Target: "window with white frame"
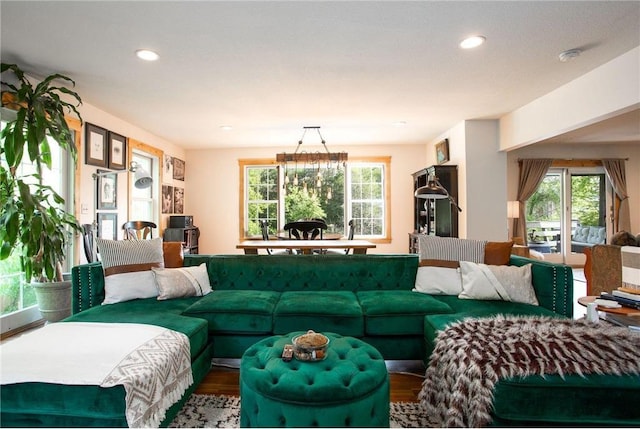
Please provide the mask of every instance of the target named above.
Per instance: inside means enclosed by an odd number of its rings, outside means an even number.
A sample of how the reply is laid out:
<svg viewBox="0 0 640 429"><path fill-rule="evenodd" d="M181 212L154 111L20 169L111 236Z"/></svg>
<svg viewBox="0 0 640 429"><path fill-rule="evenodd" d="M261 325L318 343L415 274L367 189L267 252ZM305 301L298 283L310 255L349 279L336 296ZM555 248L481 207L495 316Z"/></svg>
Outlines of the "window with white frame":
<svg viewBox="0 0 640 429"><path fill-rule="evenodd" d="M244 212L242 229L245 237L255 237L260 235L260 220L268 221L270 234L281 231L286 222L303 218L323 218L329 226L328 232L348 234L348 221L353 218L355 225L355 236L360 238L386 240L390 239L389 226L390 222L388 177L390 158L377 158L369 160L364 159L348 163L342 168L332 169L321 166L284 168L270 163L261 163L248 160L239 162L244 183Z"/></svg>
<svg viewBox="0 0 640 429"><path fill-rule="evenodd" d="M154 198L154 185L143 189L135 187L133 181L130 188L131 204L129 210L129 219L134 220L149 221L157 223L157 210L155 209L157 205ZM148 172L157 184L158 179L154 165L154 158L138 152L132 152L132 161L136 162L139 166Z"/></svg>
<svg viewBox="0 0 640 429"><path fill-rule="evenodd" d="M26 282L20 264L19 249L14 249L10 257L0 261L0 308L1 332L4 333L40 319L41 315L38 309L34 291ZM44 181L48 185L65 200L65 210L72 213L71 189L74 170L70 168L71 160L67 152L61 150L59 146L49 137L52 162L52 169L44 168L42 172ZM25 154L17 173L21 176L36 172L36 167ZM64 272L69 272L73 259L73 249L70 244L63 267ZM0 160L6 168L6 162L3 156ZM4 128L7 123L3 120L0 127ZM76 133L72 128L71 132Z"/></svg>

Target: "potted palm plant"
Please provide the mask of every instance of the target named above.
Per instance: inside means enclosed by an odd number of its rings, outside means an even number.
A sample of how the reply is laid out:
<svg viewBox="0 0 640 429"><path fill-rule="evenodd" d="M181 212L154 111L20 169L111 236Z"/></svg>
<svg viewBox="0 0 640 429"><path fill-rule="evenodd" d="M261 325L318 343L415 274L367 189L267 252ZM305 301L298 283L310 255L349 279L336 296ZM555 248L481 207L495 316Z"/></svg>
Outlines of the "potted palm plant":
<svg viewBox="0 0 640 429"><path fill-rule="evenodd" d="M64 209L64 199L43 180L43 169L52 167L50 141L54 142L62 149L71 154L75 164L77 152L72 134L65 119L65 111L74 114L82 121L77 108L82 102L78 94L66 87L57 85L61 81L74 86L75 82L68 77L58 74L52 74L36 84L32 83L17 65L1 63L2 106L16 111L15 119L7 123L0 135L0 259L6 259L14 252L18 252L26 281L34 286L39 306L44 318L50 321L57 321L70 314L71 301L70 282L63 280L62 265L74 231L81 231L78 220ZM35 172L21 173L20 163L28 158L35 168ZM62 99L78 102L74 105Z"/></svg>

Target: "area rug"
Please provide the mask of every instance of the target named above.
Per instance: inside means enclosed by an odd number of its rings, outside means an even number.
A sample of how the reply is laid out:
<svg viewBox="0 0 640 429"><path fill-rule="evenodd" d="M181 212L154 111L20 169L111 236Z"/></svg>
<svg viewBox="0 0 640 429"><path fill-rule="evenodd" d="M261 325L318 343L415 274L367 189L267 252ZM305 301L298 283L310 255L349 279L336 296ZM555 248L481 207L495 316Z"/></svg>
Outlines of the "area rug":
<svg viewBox="0 0 640 429"><path fill-rule="evenodd" d="M193 394L185 404L182 409L172 422L169 427L174 428L239 428L240 410L240 398L234 396ZM409 402L392 402L390 406L390 427L399 428L427 427L427 423L420 404Z"/></svg>

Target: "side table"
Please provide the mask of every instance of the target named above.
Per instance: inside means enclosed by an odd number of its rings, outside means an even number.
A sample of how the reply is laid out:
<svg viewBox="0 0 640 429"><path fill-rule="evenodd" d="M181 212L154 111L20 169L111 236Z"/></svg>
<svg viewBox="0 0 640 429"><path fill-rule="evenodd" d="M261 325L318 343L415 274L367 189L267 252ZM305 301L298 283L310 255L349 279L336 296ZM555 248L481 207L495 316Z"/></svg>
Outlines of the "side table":
<svg viewBox="0 0 640 429"><path fill-rule="evenodd" d="M630 315L640 315L640 310L628 307L623 306L619 308L610 308L598 306L596 310L615 314ZM586 307L590 303L594 302L599 296L585 296L577 299L579 304Z"/></svg>
<svg viewBox="0 0 640 429"><path fill-rule="evenodd" d="M292 338L305 332L296 332L285 335L266 338L249 347L243 355L240 367L241 427L389 427L389 378L383 357L374 347L358 339L331 333L324 333L330 340L324 361L312 362L299 361L294 358L286 363L281 357L284 346L292 343Z"/></svg>

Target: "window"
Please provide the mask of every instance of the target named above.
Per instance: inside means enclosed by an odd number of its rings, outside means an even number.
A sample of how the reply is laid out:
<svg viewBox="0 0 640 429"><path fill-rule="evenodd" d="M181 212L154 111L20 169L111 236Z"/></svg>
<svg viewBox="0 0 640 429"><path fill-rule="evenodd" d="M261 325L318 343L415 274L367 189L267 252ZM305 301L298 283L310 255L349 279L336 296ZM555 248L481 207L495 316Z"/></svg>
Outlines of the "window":
<svg viewBox="0 0 640 429"><path fill-rule="evenodd" d="M154 207L153 186L143 189L136 188L132 182L131 191L131 196L130 219L135 220L153 221L154 217ZM154 177L154 172L152 158L148 156L133 152L132 161L137 163Z"/></svg>
<svg viewBox="0 0 640 429"><path fill-rule="evenodd" d="M26 284L20 265L19 251L15 250L8 259L0 260L0 317L2 333L15 329L41 319L33 289ZM52 187L65 201L67 211L73 213L73 205L71 187L74 171L70 166L72 161L66 152L61 151L59 147L55 142L51 141L52 170L43 169L44 182ZM20 168L19 175L35 173L35 165L31 163L25 153ZM63 267L64 272L69 272L73 259L73 248L68 248L67 258ZM71 130L77 139L77 129L70 123ZM1 128L5 126L6 122L2 121ZM4 158L0 162L4 162Z"/></svg>
<svg viewBox="0 0 640 429"><path fill-rule="evenodd" d="M606 243L606 179L602 167L581 168L573 167L571 168L551 168L536 191L526 203L527 234L530 248L546 254L545 258L553 262L561 262L571 264L580 264L583 260L583 249L597 243Z"/></svg>
<svg viewBox="0 0 640 429"><path fill-rule="evenodd" d="M324 218L328 225L328 232L346 234L349 220L354 218L356 227L355 235L363 239L390 240L389 180L388 180L390 157L354 160L342 168L328 168L324 166L298 166L282 168L270 160L240 160L240 180L243 184L241 238L261 236L259 220L267 220L271 234L281 230L286 222L303 218Z"/></svg>
<svg viewBox="0 0 640 429"><path fill-rule="evenodd" d="M160 222L161 201L160 192L162 180L161 176L162 168L161 161L165 154L160 150L154 147L136 140L128 138L128 158L129 162L136 162L149 173L153 180L152 184L149 188L139 189L134 186L134 174L128 174L129 179L128 208L127 219L117 221L120 227L126 222L131 220L150 221L159 226ZM182 205L184 195L182 194L180 200ZM154 230L153 237L159 237ZM185 190L181 188L182 192Z"/></svg>

